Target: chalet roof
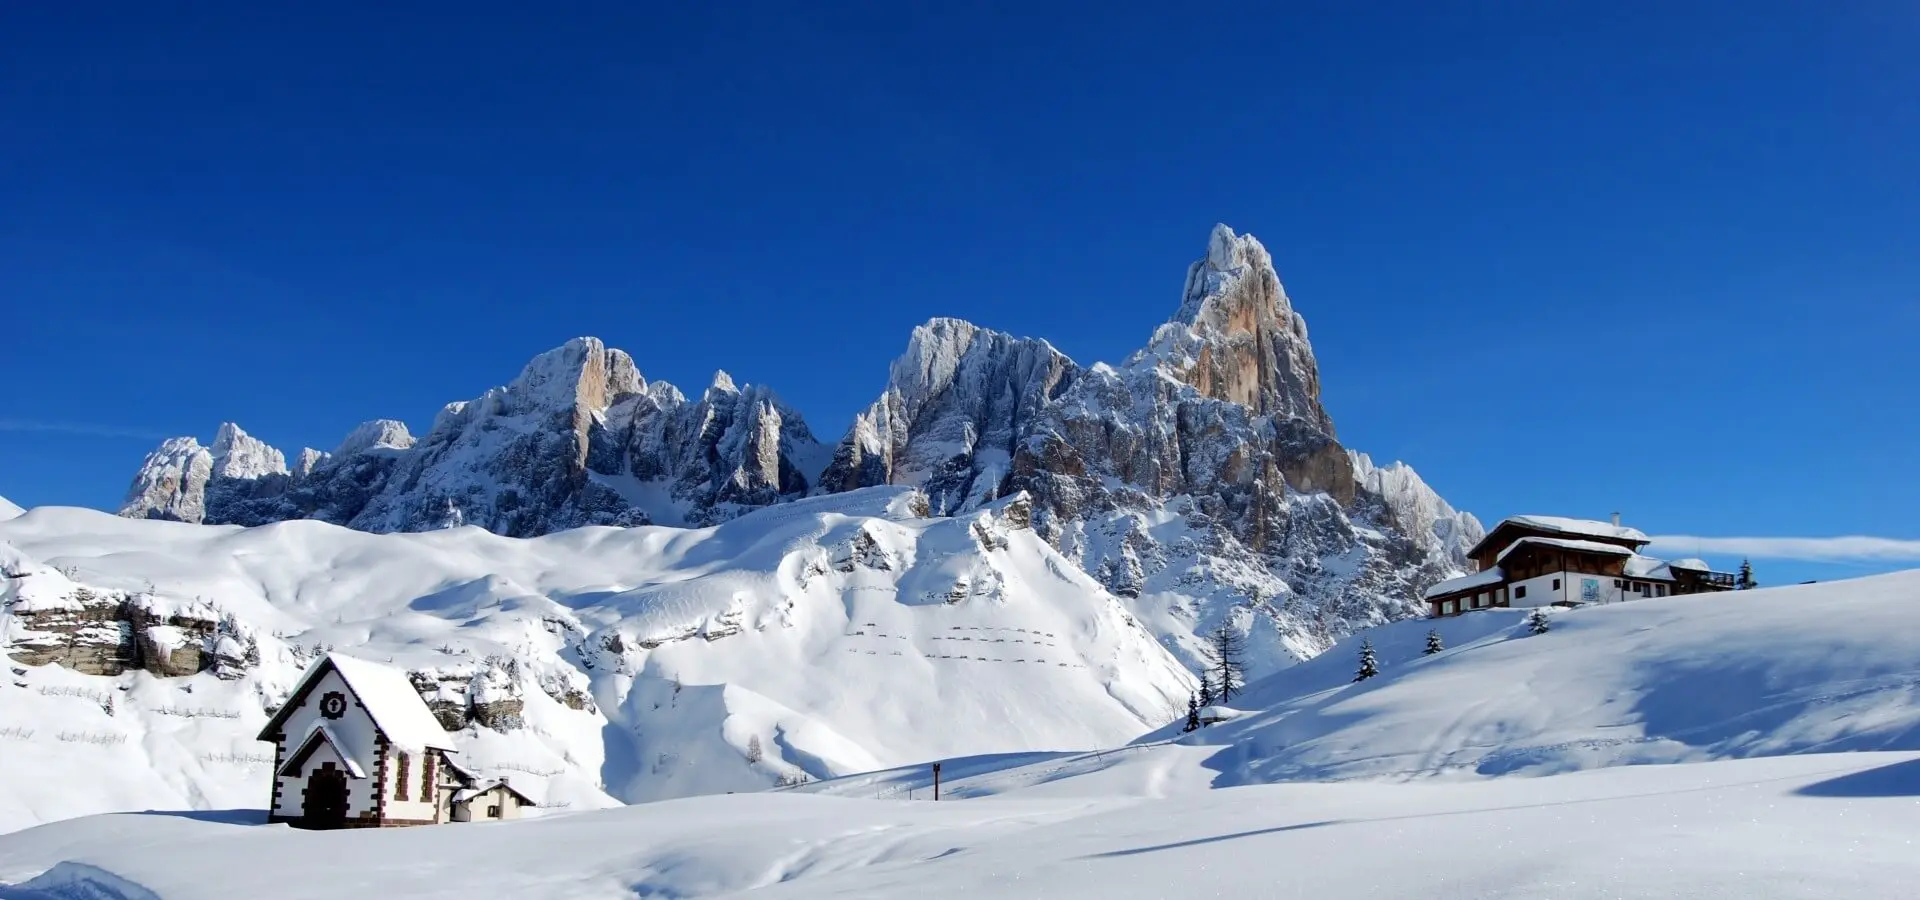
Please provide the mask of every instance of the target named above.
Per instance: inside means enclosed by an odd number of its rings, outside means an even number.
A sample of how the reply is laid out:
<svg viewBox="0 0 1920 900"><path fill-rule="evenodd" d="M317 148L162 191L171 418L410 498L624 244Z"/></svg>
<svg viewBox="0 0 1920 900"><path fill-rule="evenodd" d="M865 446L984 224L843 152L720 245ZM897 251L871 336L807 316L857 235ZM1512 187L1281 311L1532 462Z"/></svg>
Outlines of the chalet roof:
<svg viewBox="0 0 1920 900"><path fill-rule="evenodd" d="M1552 547L1573 551L1632 557L1638 555L1628 548L1615 544L1584 540L1528 536L1516 540L1499 554L1496 561L1503 560L1517 549L1527 545Z"/></svg>
<svg viewBox="0 0 1920 900"><path fill-rule="evenodd" d="M1505 581L1505 573L1500 567L1496 566L1483 571L1443 581L1428 588L1423 594L1423 599L1427 599L1479 587L1497 585Z"/></svg>
<svg viewBox="0 0 1920 900"><path fill-rule="evenodd" d="M1668 565L1671 569L1702 572L1708 572L1713 571L1708 563L1703 560L1695 558L1686 558L1669 562Z"/></svg>
<svg viewBox="0 0 1920 900"><path fill-rule="evenodd" d="M482 786L462 789L454 794L452 800L455 804L467 803L495 789L502 789L517 798L523 805L530 806L538 805L533 800L513 787L504 779L498 779Z"/></svg>
<svg viewBox="0 0 1920 900"><path fill-rule="evenodd" d="M1671 564L1657 558L1641 555L1636 555L1628 559L1624 571L1626 576L1651 580L1660 580L1671 581L1675 579L1670 570Z"/></svg>
<svg viewBox="0 0 1920 900"><path fill-rule="evenodd" d="M366 778L365 766L349 752L347 743L340 740L324 722L315 724L276 774L287 775L303 767L306 761L321 744L329 746L338 755L354 778Z"/></svg>
<svg viewBox="0 0 1920 900"><path fill-rule="evenodd" d="M1526 529L1574 537L1595 538L1610 541L1625 541L1643 545L1651 541L1648 535L1637 529L1600 521L1541 515L1519 515L1506 518L1487 532L1485 537L1467 554L1474 557L1494 544L1495 537L1505 528Z"/></svg>
<svg viewBox="0 0 1920 900"><path fill-rule="evenodd" d="M327 653L311 664L296 685L286 704L271 718L259 735L259 740L271 740L298 704L328 670L336 671L388 741L400 749L416 753L430 747L450 752L456 751L453 741L421 698L404 672L394 668L337 653Z"/></svg>

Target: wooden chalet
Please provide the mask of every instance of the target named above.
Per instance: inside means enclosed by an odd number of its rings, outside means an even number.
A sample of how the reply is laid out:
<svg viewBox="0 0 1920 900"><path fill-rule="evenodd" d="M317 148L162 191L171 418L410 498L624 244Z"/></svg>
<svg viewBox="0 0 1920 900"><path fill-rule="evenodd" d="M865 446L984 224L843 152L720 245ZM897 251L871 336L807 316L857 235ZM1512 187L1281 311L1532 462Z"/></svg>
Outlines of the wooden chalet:
<svg viewBox="0 0 1920 900"><path fill-rule="evenodd" d="M1711 571L1705 562L1693 558L1667 562L1639 553L1651 540L1645 533L1619 524L1617 515L1612 523L1547 516L1515 516L1502 521L1467 553L1479 568L1478 572L1436 584L1424 593L1432 616L1448 616L1493 607L1579 606L1643 598L1727 590L1734 586L1734 575Z"/></svg>

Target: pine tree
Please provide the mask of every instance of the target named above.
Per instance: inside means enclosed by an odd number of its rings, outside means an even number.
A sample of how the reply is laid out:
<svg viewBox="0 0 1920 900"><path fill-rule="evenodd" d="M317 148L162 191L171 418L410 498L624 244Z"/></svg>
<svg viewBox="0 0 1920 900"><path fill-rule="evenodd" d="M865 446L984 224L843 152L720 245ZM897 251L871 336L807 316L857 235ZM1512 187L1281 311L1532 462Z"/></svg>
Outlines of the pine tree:
<svg viewBox="0 0 1920 900"><path fill-rule="evenodd" d="M1548 616L1543 608L1536 608L1526 621L1531 634L1538 635L1547 633L1550 629L1550 624Z"/></svg>
<svg viewBox="0 0 1920 900"><path fill-rule="evenodd" d="M1183 729L1184 732L1192 732L1201 727L1199 716L1200 702L1196 695L1190 695L1187 719Z"/></svg>
<svg viewBox="0 0 1920 900"><path fill-rule="evenodd" d="M1744 558L1741 564L1736 581L1736 589L1743 590L1753 589L1759 587L1754 577L1750 560Z"/></svg>
<svg viewBox="0 0 1920 900"><path fill-rule="evenodd" d="M1198 704L1202 706L1212 705L1214 698L1215 689L1211 679L1211 669L1201 672L1198 700Z"/></svg>
<svg viewBox="0 0 1920 900"><path fill-rule="evenodd" d="M1244 687L1244 665L1245 637L1223 622L1210 635L1213 674L1216 678L1217 699L1221 704L1230 701L1236 692Z"/></svg>
<svg viewBox="0 0 1920 900"><path fill-rule="evenodd" d="M1379 674L1379 670L1377 657L1369 639L1363 639L1360 651L1360 665L1357 673L1353 681L1358 682L1363 681Z"/></svg>
<svg viewBox="0 0 1920 900"><path fill-rule="evenodd" d="M745 754L746 760L750 765L760 763L764 758L764 749L759 735L752 735L749 740Z"/></svg>
<svg viewBox="0 0 1920 900"><path fill-rule="evenodd" d="M1428 632L1426 638L1426 643L1423 655L1432 655L1442 652L1445 648L1443 641L1437 629L1433 629Z"/></svg>

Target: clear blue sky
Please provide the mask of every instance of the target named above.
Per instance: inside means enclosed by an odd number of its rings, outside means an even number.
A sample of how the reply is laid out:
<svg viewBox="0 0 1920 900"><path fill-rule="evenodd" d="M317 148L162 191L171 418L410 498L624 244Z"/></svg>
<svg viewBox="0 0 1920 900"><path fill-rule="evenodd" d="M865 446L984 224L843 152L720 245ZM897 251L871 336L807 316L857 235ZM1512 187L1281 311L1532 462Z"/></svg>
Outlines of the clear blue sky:
<svg viewBox="0 0 1920 900"><path fill-rule="evenodd" d="M1712 536L1864 534L1920 540L1914 390L1920 376L1920 10L1891 2L1105 5L917 10L880 3L802 11L803 4L301 4L10 4L0 23L0 493L24 504L116 505L136 464L159 436L210 433L228 418L282 448L330 447L358 420L395 416L422 431L440 405L506 381L532 354L584 333L631 351L646 374L697 391L717 368L775 387L830 442L878 391L912 324L943 315L1050 340L1081 362L1121 360L1176 308L1182 275L1216 220L1261 237L1310 325L1334 419L1351 447L1413 463L1447 498L1487 519L1526 510L1600 516L1617 509L1648 531ZM1771 562L1778 580L1894 566Z"/></svg>

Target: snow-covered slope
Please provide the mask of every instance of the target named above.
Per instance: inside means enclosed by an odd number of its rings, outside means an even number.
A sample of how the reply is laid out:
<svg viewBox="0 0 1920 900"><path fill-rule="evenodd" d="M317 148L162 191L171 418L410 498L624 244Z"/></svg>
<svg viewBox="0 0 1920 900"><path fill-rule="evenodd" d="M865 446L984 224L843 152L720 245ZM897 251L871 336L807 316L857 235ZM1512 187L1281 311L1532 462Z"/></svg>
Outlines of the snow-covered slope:
<svg viewBox="0 0 1920 900"><path fill-rule="evenodd" d="M246 897L334 900L380 897L449 900L503 896L543 900L613 897L920 898L1099 898L1262 897L1366 900L1431 897L1452 900L1748 900L1900 900L1920 878L1920 823L1912 812L1920 787L1920 755L1845 754L1615 769L1544 778L1449 784L1272 785L1197 792L1188 788L1192 762L1165 753L1131 759L1128 765L983 801L858 800L779 793L697 798L519 822L319 833L250 824L245 815L122 815L81 819L0 837L0 886L3 900L228 900Z"/></svg>
<svg viewBox="0 0 1920 900"><path fill-rule="evenodd" d="M1211 762L1225 784L1287 780L1535 775L1607 766L1838 751L1920 749L1920 570L1837 582L1646 600L1554 613L1547 634L1533 634L1522 611L1488 610L1445 620L1399 622L1350 638L1321 656L1256 684L1232 704L1260 712L1202 730L1186 740L1224 747ZM1381 665L1380 676L1353 684L1360 641L1371 640ZM1448 650L1422 654L1428 628L1439 631Z"/></svg>
<svg viewBox="0 0 1920 900"><path fill-rule="evenodd" d="M24 509L4 497L0 497L0 521L2 521L16 517L23 513Z"/></svg>
<svg viewBox="0 0 1920 900"><path fill-rule="evenodd" d="M474 527L413 534L371 534L306 520L249 528L128 519L74 508L40 508L0 525L0 649L16 660L0 687L0 830L112 808L250 805L265 785L265 747L251 738L318 646L407 667L443 719L462 730L470 765L512 776L540 801L577 807L769 786L779 781L826 777L954 754L1091 747L1121 743L1174 717L1193 679L1109 594L1032 532L1025 498L1013 497L957 518L924 518L925 496L904 488L879 488L779 505L709 528L582 528L533 539L505 538Z"/></svg>

